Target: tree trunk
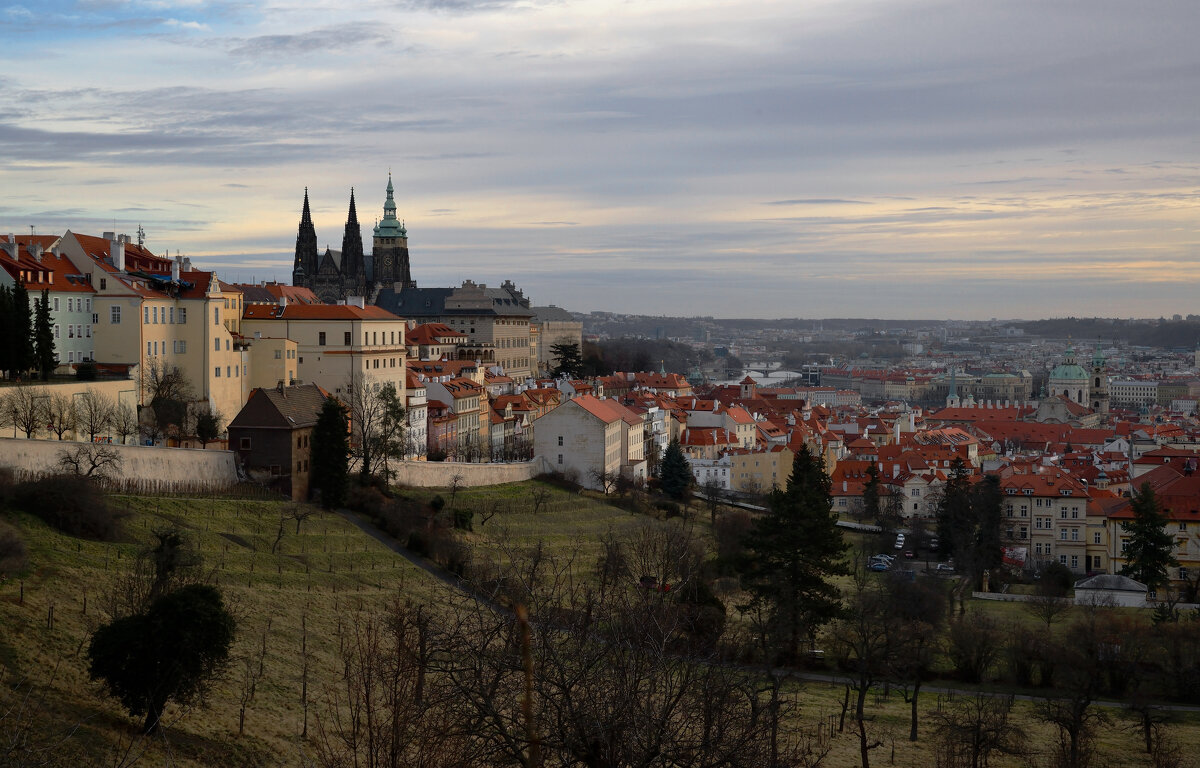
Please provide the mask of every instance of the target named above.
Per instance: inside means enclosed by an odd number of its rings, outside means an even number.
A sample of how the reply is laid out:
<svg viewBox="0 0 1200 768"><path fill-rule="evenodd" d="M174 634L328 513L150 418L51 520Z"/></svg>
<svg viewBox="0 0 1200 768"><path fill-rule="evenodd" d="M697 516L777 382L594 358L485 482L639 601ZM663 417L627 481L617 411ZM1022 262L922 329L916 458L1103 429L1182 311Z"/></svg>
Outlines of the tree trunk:
<svg viewBox="0 0 1200 768"><path fill-rule="evenodd" d="M914 682L914 687L911 702L911 719L909 741L918 741L918 701L921 684L920 676L918 675Z"/></svg>
<svg viewBox="0 0 1200 768"><path fill-rule="evenodd" d="M158 728L160 723L165 702L151 702L148 704L146 717L143 726L143 734L149 735L155 732Z"/></svg>
<svg viewBox="0 0 1200 768"><path fill-rule="evenodd" d="M847 711L849 706L850 686L846 685L844 692L844 695L839 722L838 731L839 733L844 732L844 728Z"/></svg>
<svg viewBox="0 0 1200 768"><path fill-rule="evenodd" d="M864 714L865 706L865 700L867 692L867 685L865 681L860 681L860 685L857 696L855 715L860 744L861 768L869 768L869 752L870 748L866 731Z"/></svg>

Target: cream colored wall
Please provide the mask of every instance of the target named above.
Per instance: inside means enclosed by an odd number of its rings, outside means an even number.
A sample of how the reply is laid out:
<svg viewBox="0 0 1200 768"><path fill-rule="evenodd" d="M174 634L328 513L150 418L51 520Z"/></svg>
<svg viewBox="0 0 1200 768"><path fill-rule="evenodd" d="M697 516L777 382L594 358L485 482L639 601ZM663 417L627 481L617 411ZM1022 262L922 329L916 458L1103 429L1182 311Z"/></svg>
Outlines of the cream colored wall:
<svg viewBox="0 0 1200 768"><path fill-rule="evenodd" d="M224 489L237 483L235 454L227 451L112 445L122 459L119 479L145 482L160 490ZM12 466L20 471L36 474L46 473L57 464L60 453L74 444L52 440L18 440L3 438L0 442L0 465Z"/></svg>
<svg viewBox="0 0 1200 768"><path fill-rule="evenodd" d="M103 379L89 382L79 381L58 382L42 384L34 382L27 386L34 391L35 396L45 396L60 395L69 397L74 401L85 392L91 390L118 404L122 404L136 409L137 401L137 382L131 379ZM23 439L24 435L13 428L9 427L0 431L0 435L17 439ZM14 387L2 387L0 391L0 398L12 391ZM75 438L74 432L64 435L69 439ZM38 436L45 437L50 434L47 430ZM3 455L0 453L0 463L3 463Z"/></svg>
<svg viewBox="0 0 1200 768"><path fill-rule="evenodd" d="M273 388L281 382L288 386L297 377L298 346L294 341L282 338L264 338L250 339L249 360L250 380L248 386L252 388Z"/></svg>

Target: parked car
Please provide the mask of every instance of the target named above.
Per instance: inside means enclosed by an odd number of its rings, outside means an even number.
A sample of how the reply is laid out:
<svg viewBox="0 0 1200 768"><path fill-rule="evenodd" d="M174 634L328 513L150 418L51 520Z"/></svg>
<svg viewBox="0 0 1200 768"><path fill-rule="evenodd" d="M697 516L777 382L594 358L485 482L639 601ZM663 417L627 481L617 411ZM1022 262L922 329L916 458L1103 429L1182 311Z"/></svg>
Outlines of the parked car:
<svg viewBox="0 0 1200 768"><path fill-rule="evenodd" d="M930 550L937 551L939 548L939 541L937 537L932 537L929 541L928 546Z"/></svg>
<svg viewBox="0 0 1200 768"><path fill-rule="evenodd" d="M936 575L948 575L956 573L956 569L953 565L946 563L938 563L936 566L934 571Z"/></svg>
<svg viewBox="0 0 1200 768"><path fill-rule="evenodd" d="M885 561L878 560L871 562L868 566L868 570L875 572L886 572L889 568L889 564Z"/></svg>
<svg viewBox="0 0 1200 768"><path fill-rule="evenodd" d="M905 559L915 559L916 555L915 551L911 550L905 550L903 554Z"/></svg>
<svg viewBox="0 0 1200 768"><path fill-rule="evenodd" d="M902 533L896 535L897 536L894 547L895 549L900 550L904 548L905 544L905 535Z"/></svg>

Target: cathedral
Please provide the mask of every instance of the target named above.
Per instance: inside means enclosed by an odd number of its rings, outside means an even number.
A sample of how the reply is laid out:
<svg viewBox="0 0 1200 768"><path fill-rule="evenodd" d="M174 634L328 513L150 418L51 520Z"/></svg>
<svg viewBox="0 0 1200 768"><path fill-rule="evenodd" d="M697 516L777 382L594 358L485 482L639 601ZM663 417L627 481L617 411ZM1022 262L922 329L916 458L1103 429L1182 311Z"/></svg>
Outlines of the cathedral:
<svg viewBox="0 0 1200 768"><path fill-rule="evenodd" d="M416 287L411 278L406 228L397 218L393 184L389 173L383 219L373 228L372 254L364 254L362 234L357 215L353 188L350 197L349 208L340 252L326 248L323 254L318 252L317 237L311 216L307 188L305 192L301 219L296 242L292 284L309 288L322 302L332 304L354 296L362 297L366 303L372 303L384 287L399 290Z"/></svg>

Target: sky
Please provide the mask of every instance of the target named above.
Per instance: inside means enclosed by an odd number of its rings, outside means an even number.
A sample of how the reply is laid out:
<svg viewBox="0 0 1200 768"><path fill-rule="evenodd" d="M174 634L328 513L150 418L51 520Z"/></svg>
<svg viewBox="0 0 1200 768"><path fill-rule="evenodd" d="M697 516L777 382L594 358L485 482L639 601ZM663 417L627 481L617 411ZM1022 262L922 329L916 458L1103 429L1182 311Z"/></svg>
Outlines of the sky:
<svg viewBox="0 0 1200 768"><path fill-rule="evenodd" d="M1198 311L1200 168L1200 2L845 0L413 0L403 1L43 0L4 5L0 4L0 232L144 232L155 253L181 253L227 280L289 279L304 190L308 188L320 247L339 249L352 186L366 243L382 208L389 171L408 230L413 277L421 287L514 280L536 304L643 314L733 317L1039 318L1068 316L1154 317Z"/></svg>

